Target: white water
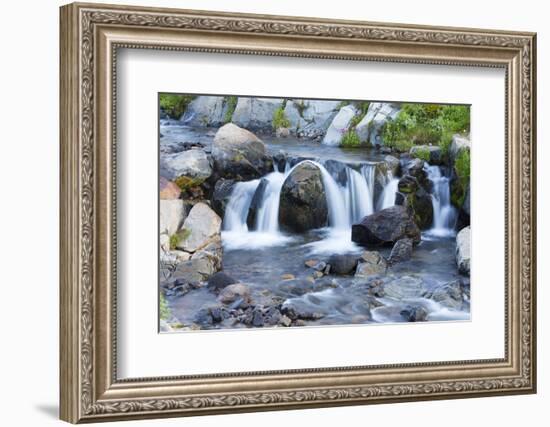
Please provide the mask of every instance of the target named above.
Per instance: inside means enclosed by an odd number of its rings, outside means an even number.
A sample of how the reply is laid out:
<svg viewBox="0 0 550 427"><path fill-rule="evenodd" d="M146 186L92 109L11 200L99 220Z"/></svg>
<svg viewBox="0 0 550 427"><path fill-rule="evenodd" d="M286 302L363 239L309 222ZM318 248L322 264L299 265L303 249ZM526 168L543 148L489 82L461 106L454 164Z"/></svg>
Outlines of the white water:
<svg viewBox="0 0 550 427"><path fill-rule="evenodd" d="M386 177L386 182L383 190L377 201L377 211L391 207L395 205L395 200L396 194L398 190L398 185L399 179L394 177L392 172L388 170Z"/></svg>
<svg viewBox="0 0 550 427"><path fill-rule="evenodd" d="M236 183L227 206L223 222L223 231L222 235L226 249L255 248L285 244L292 238L280 231L278 220L281 189L286 178L299 163L292 168L287 164L283 173L277 169L263 178L268 181L257 210L254 227L250 230L247 224L247 217L253 197L260 184L260 179ZM320 170L326 197L328 210L328 227L324 233L324 238L320 241L309 244L313 252L347 252L359 249L351 240L351 224L374 212L373 196L374 180L374 165L363 165L360 172L346 166L346 183L338 183L321 163L305 160L317 166Z"/></svg>
<svg viewBox="0 0 550 427"><path fill-rule="evenodd" d="M443 175L439 166L433 166L425 164L424 170L427 172L428 179L432 182L433 187L432 191L433 219L432 228L427 232L432 235L444 237L448 236L452 236L456 233L454 229L457 219L457 211L451 203L450 190L450 182L449 178Z"/></svg>

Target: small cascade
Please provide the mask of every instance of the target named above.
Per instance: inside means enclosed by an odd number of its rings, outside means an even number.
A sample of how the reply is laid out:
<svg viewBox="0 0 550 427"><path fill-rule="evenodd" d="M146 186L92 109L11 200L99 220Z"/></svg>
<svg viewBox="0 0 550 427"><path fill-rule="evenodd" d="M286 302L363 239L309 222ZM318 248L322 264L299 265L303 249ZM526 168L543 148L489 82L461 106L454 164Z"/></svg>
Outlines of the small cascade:
<svg viewBox="0 0 550 427"><path fill-rule="evenodd" d="M395 200L396 194L398 190L398 185L399 179L394 177L392 171L387 171L385 178L385 184L382 192L378 198L377 205L376 207L377 211L391 207L395 205Z"/></svg>
<svg viewBox="0 0 550 427"><path fill-rule="evenodd" d="M224 233L226 237L239 242L250 242L253 237L256 244L261 241L271 244L282 241L284 236L279 230L279 213L280 195L282 187L286 178L302 161L291 167L288 161L282 173L276 165L274 171L263 178L245 182L236 183L226 208L223 224ZM338 171L331 169L332 173L321 163L310 160L303 160L317 166L320 170L327 202L328 212L329 231L332 236L339 234L339 238L351 242L351 235L350 230L353 223L374 212L373 194L375 169L373 165L362 165L358 171L346 165L341 166ZM256 213L255 223L252 228L247 225L248 213L255 195L263 186L263 190ZM261 180L266 182L260 187Z"/></svg>
<svg viewBox="0 0 550 427"><path fill-rule="evenodd" d="M451 236L455 234L455 228L457 217L457 212L455 208L451 203L450 190L450 178L441 173L441 168L438 166L425 164L424 170L427 172L428 179L432 182L433 190L432 188L433 222L432 228L428 233L438 236Z"/></svg>
<svg viewBox="0 0 550 427"><path fill-rule="evenodd" d="M252 199L260 181L259 179L249 181L236 183L232 191L231 197L227 205L223 222L223 229L228 231L241 232L248 232L247 218Z"/></svg>

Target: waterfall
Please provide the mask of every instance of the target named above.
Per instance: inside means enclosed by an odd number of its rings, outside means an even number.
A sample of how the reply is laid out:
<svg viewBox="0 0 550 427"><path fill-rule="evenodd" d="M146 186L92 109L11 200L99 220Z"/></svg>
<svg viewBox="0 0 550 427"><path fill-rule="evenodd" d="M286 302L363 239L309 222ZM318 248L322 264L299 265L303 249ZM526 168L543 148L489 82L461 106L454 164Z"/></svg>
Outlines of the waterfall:
<svg viewBox="0 0 550 427"><path fill-rule="evenodd" d="M450 179L442 174L440 167L426 164L423 169L427 172L428 179L432 182L432 187L433 222L432 228L428 233L438 236L451 236L455 234L454 228L456 223L457 215L456 209L451 205L450 188Z"/></svg>
<svg viewBox="0 0 550 427"><path fill-rule="evenodd" d="M399 179L394 177L392 172L388 169L385 179L385 184L382 192L378 198L377 205L377 209L378 211L395 205L395 197L398 190L398 185Z"/></svg>
<svg viewBox="0 0 550 427"><path fill-rule="evenodd" d="M288 241L288 237L280 232L278 220L279 215L280 193L285 180L294 168L298 166L301 162L292 167L287 162L282 173L276 165L274 171L263 178L245 182L239 182L235 184L225 211L225 215L223 220L224 242L229 241L229 248L238 248L277 244ZM303 160L317 166L320 170L328 208L328 226L331 237L338 236L338 241L345 240L346 249L350 248L352 244L350 230L353 223L374 212L373 194L375 169L373 165L361 165L360 172L346 165L341 165L340 170L332 173L321 163L309 160ZM263 186L263 193L256 196L261 198L257 205L255 222L253 228L247 225L248 214L256 192L261 191ZM338 177L345 182L338 182ZM265 184L259 185L265 179ZM339 175L342 170L346 172Z"/></svg>
<svg viewBox="0 0 550 427"><path fill-rule="evenodd" d="M226 208L223 223L224 230L233 231L246 232L248 231L247 218L251 202L255 192L260 182L259 178L251 181L236 183L232 191L231 196Z"/></svg>

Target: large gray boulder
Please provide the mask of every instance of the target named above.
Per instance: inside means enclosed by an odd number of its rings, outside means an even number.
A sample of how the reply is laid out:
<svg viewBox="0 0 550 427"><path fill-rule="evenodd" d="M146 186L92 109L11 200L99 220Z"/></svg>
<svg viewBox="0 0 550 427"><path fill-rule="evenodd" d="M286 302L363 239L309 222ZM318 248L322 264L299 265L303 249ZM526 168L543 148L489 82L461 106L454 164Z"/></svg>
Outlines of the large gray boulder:
<svg viewBox="0 0 550 427"><path fill-rule="evenodd" d="M209 160L205 152L200 149L191 149L175 154L165 154L160 157L160 175L169 180L174 180L182 176L201 183L212 175L212 169Z"/></svg>
<svg viewBox="0 0 550 427"><path fill-rule="evenodd" d="M357 109L353 105L349 104L341 108L332 121L328 129L327 130L322 142L323 144L332 146L336 146L340 145L342 137L346 133L349 128L351 120L357 113Z"/></svg>
<svg viewBox="0 0 550 427"><path fill-rule="evenodd" d="M238 180L246 180L262 176L271 171L273 165L271 157L267 155L266 147L262 141L253 133L234 124L228 123L220 128L216 134L212 146L212 156L217 174L226 179L232 178Z"/></svg>
<svg viewBox="0 0 550 427"><path fill-rule="evenodd" d="M214 240L220 237L222 220L209 206L204 203L197 203L191 210L188 215L183 224L177 248L189 252L194 252L206 246Z"/></svg>
<svg viewBox="0 0 550 427"><path fill-rule="evenodd" d="M456 239L456 261L459 273L466 275L470 275L470 252L471 248L470 235L470 226L464 228L457 234Z"/></svg>
<svg viewBox="0 0 550 427"><path fill-rule="evenodd" d="M184 200L178 199L173 199L167 200L161 199L159 205L159 230L160 234L166 233L164 234L172 235L178 231L185 218Z"/></svg>
<svg viewBox="0 0 550 427"><path fill-rule="evenodd" d="M311 138L324 135L330 124L337 113L340 101L322 100L308 100L297 99L287 101L285 108L285 115L288 119L290 123L290 130L299 136Z"/></svg>
<svg viewBox="0 0 550 427"><path fill-rule="evenodd" d="M178 279L182 282L196 284L207 280L212 275L218 271L215 260L208 257L202 257L204 258L192 259L179 263L176 268L171 277L173 279Z"/></svg>
<svg viewBox="0 0 550 427"><path fill-rule="evenodd" d="M378 145L383 145L383 140L381 132L384 125L389 119L394 120L397 116L400 110L400 104L394 103L386 103L374 102L370 104L366 114L356 127L356 132L359 138L362 143L369 143L373 146Z"/></svg>
<svg viewBox="0 0 550 427"><path fill-rule="evenodd" d="M273 130L272 124L274 113L277 108L281 107L283 103L283 99L277 98L261 98L239 97L231 121L238 126L251 130L264 132Z"/></svg>
<svg viewBox="0 0 550 427"><path fill-rule="evenodd" d="M209 126L216 127L222 125L227 107L223 96L199 96L189 103L185 112L180 120L186 125L191 126Z"/></svg>
<svg viewBox="0 0 550 427"><path fill-rule="evenodd" d="M450 157L453 164L460 151L465 150L471 150L471 145L469 137L464 136L457 134L453 135L451 145L449 151Z"/></svg>
<svg viewBox="0 0 550 427"><path fill-rule="evenodd" d="M279 213L279 223L284 227L296 232L303 232L312 229L326 226L328 222L328 209L322 177L321 171L316 165L308 161L306 161L295 167L285 180L281 190Z"/></svg>
<svg viewBox="0 0 550 427"><path fill-rule="evenodd" d="M419 228L411 217L408 211L405 207L396 205L374 213L365 217L358 223L352 225L352 241L364 246L375 245L391 245L403 238L407 237L412 239L414 243L419 243L421 238Z"/></svg>

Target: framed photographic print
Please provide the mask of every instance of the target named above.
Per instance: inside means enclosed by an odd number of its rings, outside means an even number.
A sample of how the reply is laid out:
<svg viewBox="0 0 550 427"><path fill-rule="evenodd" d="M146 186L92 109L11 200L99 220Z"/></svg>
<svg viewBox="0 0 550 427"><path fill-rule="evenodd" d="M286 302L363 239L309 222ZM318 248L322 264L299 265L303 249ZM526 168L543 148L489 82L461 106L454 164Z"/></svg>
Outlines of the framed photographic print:
<svg viewBox="0 0 550 427"><path fill-rule="evenodd" d="M72 423L82 422L528 393L536 392L536 326L535 34L514 32L87 4L70 4L61 9L61 418Z"/></svg>

